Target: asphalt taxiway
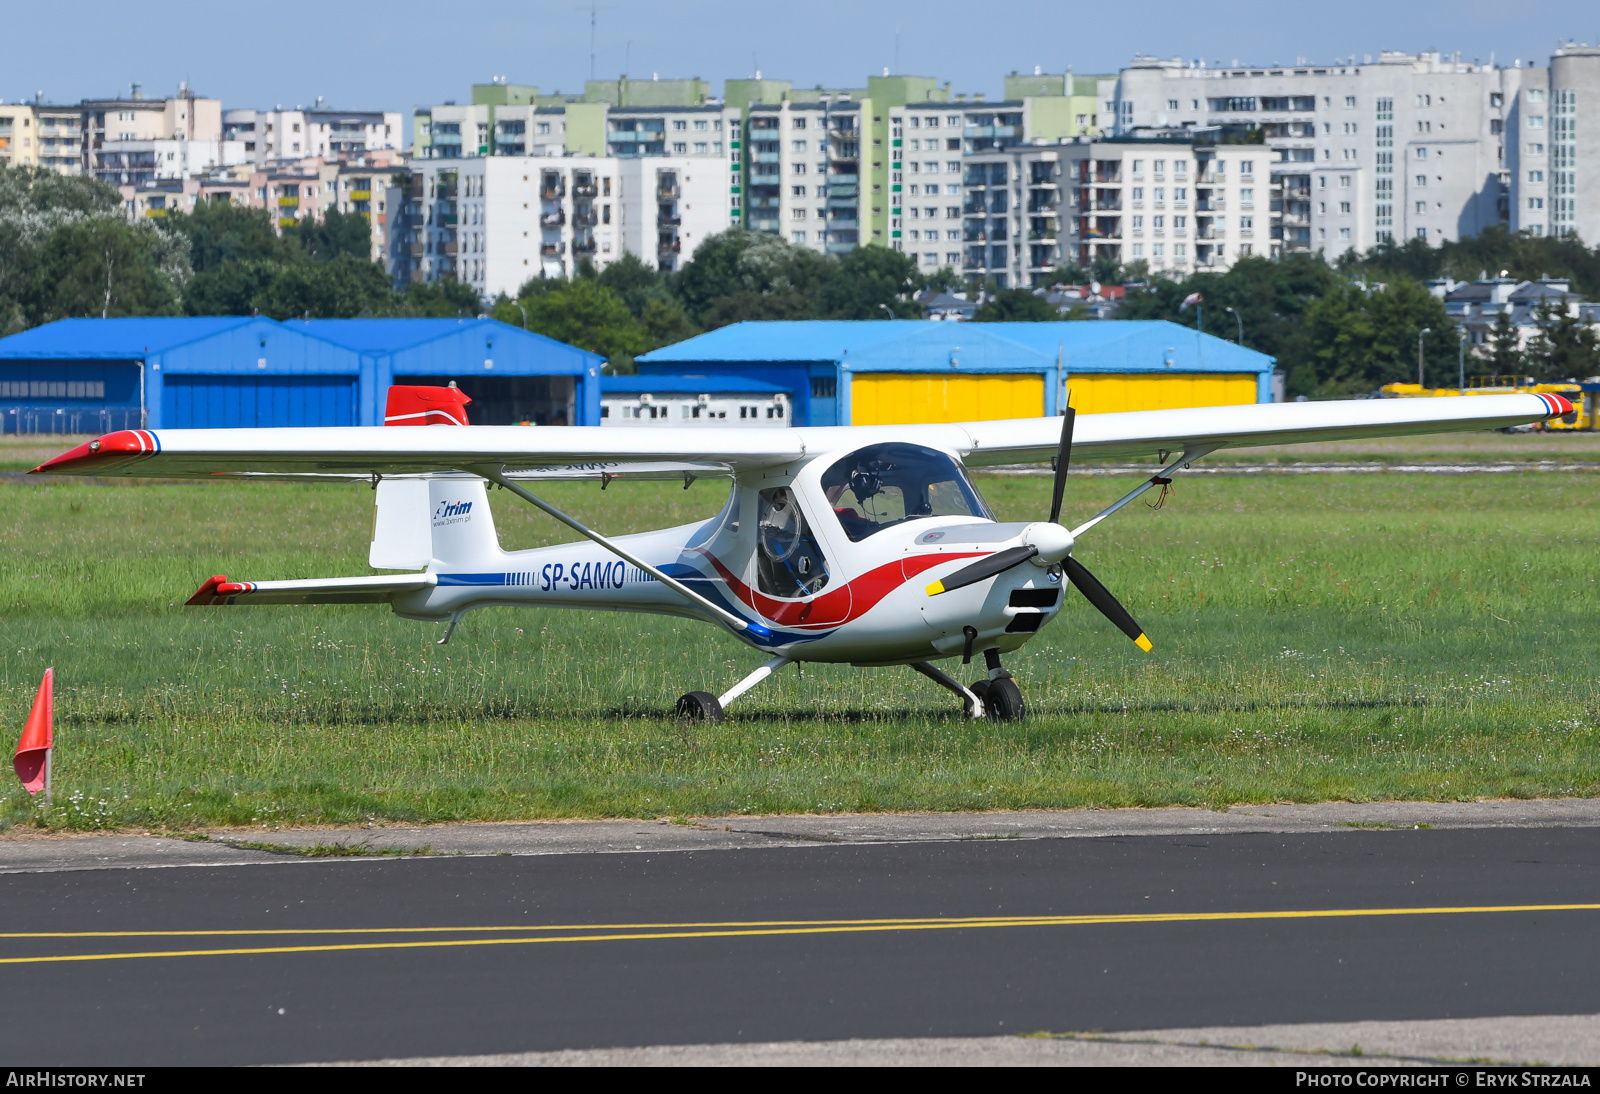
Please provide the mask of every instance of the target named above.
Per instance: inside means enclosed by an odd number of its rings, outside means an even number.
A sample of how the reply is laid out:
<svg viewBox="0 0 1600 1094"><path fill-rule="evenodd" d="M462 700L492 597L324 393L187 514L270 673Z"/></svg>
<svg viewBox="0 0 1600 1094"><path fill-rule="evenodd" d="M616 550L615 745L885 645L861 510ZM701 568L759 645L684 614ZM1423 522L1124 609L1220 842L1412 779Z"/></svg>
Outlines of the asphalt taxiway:
<svg viewBox="0 0 1600 1094"><path fill-rule="evenodd" d="M234 833L229 843L119 838L0 841L0 990L28 1005L10 1008L6 1039L33 1064L285 1063L431 1059L458 1062L1132 1062L1261 1062L1263 1051L1341 1052L1357 1041L1407 1062L1462 1056L1597 1062L1600 1004L1600 807L1584 802L1272 808L1217 814L1175 810L905 818L728 818L695 826L624 822L327 833ZM408 853L308 859L281 849L343 842Z"/></svg>

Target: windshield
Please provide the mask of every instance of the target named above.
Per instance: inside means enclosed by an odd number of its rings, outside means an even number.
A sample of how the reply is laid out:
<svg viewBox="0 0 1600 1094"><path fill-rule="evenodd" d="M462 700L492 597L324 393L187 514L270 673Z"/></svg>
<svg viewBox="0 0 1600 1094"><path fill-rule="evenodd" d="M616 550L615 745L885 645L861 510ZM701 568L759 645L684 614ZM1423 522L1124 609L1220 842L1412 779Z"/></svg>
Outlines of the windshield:
<svg viewBox="0 0 1600 1094"><path fill-rule="evenodd" d="M897 442L866 447L833 464L822 476L821 483L831 508L851 541L859 541L884 528L908 521L934 516L959 516L994 519L960 465L947 455L928 448Z"/></svg>

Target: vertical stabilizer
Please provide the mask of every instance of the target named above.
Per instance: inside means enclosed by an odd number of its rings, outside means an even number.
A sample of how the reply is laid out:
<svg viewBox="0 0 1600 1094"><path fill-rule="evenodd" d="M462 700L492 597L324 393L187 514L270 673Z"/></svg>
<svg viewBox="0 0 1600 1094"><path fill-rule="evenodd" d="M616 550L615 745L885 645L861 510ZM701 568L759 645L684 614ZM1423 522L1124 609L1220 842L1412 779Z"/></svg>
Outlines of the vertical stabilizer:
<svg viewBox="0 0 1600 1094"><path fill-rule="evenodd" d="M428 518L431 534L433 560L440 565L455 568L499 564L502 556L487 499L486 485L481 479L428 479Z"/></svg>

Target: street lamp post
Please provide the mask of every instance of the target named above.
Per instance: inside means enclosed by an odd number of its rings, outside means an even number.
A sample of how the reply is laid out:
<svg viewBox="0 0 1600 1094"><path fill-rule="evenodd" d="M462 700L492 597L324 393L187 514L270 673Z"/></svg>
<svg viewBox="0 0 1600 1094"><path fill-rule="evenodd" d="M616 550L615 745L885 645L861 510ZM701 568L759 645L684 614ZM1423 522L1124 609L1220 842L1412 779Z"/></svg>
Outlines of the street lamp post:
<svg viewBox="0 0 1600 1094"><path fill-rule="evenodd" d="M1238 336L1237 343L1242 347L1243 343L1242 326L1242 319L1233 307L1225 307L1224 311L1229 314L1233 315L1238 326Z"/></svg>
<svg viewBox="0 0 1600 1094"><path fill-rule="evenodd" d="M1468 338L1467 332L1463 330L1459 333L1458 362L1458 391L1464 393L1465 388L1464 375L1464 366L1465 348Z"/></svg>
<svg viewBox="0 0 1600 1094"><path fill-rule="evenodd" d="M1431 333L1431 328L1424 328L1419 332L1418 339L1418 349L1417 353L1418 373L1418 384L1420 388L1424 385L1424 340L1425 336Z"/></svg>
<svg viewBox="0 0 1600 1094"><path fill-rule="evenodd" d="M522 314L522 325L524 330L527 331L527 316L525 308L520 302L520 300L513 300L512 303L519 308L519 310Z"/></svg>

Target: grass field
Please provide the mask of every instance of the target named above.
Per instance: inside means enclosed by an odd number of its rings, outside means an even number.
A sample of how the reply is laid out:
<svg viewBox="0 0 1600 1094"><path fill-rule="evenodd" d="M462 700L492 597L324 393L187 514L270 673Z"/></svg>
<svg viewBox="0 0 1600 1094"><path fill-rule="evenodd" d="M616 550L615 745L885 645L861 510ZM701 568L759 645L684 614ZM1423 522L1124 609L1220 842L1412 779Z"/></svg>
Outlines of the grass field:
<svg viewBox="0 0 1600 1094"><path fill-rule="evenodd" d="M46 815L12 782L0 798L0 825L185 827L744 812L970 809L1299 800L1600 794L1600 658L1595 651L1600 510L1592 474L1215 478L1186 480L1163 512L1136 505L1086 537L1078 554L1122 598L1157 643L1143 656L1074 595L1057 621L1011 661L1031 706L1024 725L966 724L946 695L906 669L792 668L739 701L721 726L684 726L667 715L676 696L692 688L722 691L760 658L707 626L647 617L493 609L469 615L448 648L431 644L442 631L374 608L184 609L181 602L211 573L257 579L364 573L372 503L366 487L233 484L0 483L11 516L0 529L0 722L15 734L45 665L57 667L56 807ZM687 490L650 484L554 485L553 499L607 532L623 533L711 514L726 488L704 481ZM980 485L1004 518L1026 519L1047 510L1048 478L993 477ZM495 495L503 543L515 549L565 539L548 519ZM1069 482L1066 514L1084 516L1122 491L1120 480L1087 477Z"/></svg>

